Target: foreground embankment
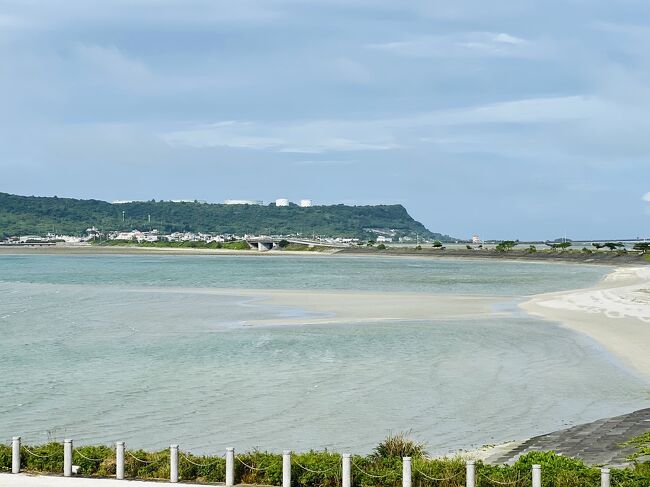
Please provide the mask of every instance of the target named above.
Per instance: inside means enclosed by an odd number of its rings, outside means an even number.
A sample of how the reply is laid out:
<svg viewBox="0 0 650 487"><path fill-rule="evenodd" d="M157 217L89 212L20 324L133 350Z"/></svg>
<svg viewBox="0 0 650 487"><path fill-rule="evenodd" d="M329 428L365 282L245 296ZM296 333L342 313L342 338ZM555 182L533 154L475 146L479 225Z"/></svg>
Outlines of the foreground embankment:
<svg viewBox="0 0 650 487"><path fill-rule="evenodd" d="M434 459L426 458L419 444L393 450L388 440L368 456L344 456L328 451L281 455L257 451L243 454L226 454L226 460L221 456L197 456L181 452L176 448L154 452L120 450L120 465L118 473L116 450L105 446L86 446L74 449L70 463L64 463L64 447L58 443L21 448L21 473L59 475L65 470L71 476L74 467L77 477L96 478L116 478L116 474L127 480L169 480L173 482L182 482L272 485L288 485L304 487L341 486L343 478L350 487L373 486L397 487L403 485L446 487L474 486L479 487L527 487L533 484L532 479L535 470L541 473L543 484L558 487L595 486L606 480L605 486L648 487L650 480L650 463L636 463L627 468L606 470L586 464L582 461L547 452L532 452L520 457L514 464L494 466L480 461L468 461L461 457ZM57 481L49 477L30 477L7 473L0 475L0 484L10 486L37 485L74 485L78 480ZM0 448L0 471L11 472L11 450L5 446ZM85 480L77 485L119 485L117 481L106 482Z"/></svg>

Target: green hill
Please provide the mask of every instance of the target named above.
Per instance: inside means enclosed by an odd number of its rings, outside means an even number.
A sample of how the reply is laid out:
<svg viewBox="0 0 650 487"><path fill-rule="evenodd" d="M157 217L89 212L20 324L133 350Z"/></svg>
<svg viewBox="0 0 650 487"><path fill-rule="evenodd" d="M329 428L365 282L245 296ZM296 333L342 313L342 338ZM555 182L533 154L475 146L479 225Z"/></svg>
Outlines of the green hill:
<svg viewBox="0 0 650 487"><path fill-rule="evenodd" d="M420 223L414 220L402 205L350 206L343 205L317 206L304 208L292 205L287 207L193 203L155 202L157 201L114 204L97 200L82 200L69 198L22 196L0 193L0 236L41 235L49 233L80 235L88 228L94 226L103 231L116 230L149 229L149 215L152 227L164 232L187 231L221 234L292 234L358 237L371 236L369 229L395 229L398 235L415 235L449 241L448 236L430 232ZM122 223L122 211L126 217Z"/></svg>

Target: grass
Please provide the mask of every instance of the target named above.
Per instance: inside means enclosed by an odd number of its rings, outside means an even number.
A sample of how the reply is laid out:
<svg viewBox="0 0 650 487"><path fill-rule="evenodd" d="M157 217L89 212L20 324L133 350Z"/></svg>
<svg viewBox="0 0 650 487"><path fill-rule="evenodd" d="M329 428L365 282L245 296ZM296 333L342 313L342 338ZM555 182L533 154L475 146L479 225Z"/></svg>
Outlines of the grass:
<svg viewBox="0 0 650 487"><path fill-rule="evenodd" d="M402 454L412 455L412 482L414 487L461 487L465 485L465 461L461 458L427 459L425 445L411 440L407 434L397 434L386 439L368 456L352 456L352 487L400 487L402 479ZM585 465L582 461L547 452L533 452L523 456L513 465L492 466L476 461L476 487L531 487L531 471L532 464L541 464L543 487L594 487L600 484L600 468ZM298 487L341 487L341 456L328 450L292 454L292 485ZM238 483L272 485L282 485L282 455L272 453L254 451L237 455L234 480ZM181 451L179 458L179 480L203 483L225 482L225 460L220 456L199 456ZM125 476L130 479L169 479L169 450L150 452L138 450L126 452L125 460ZM74 449L73 463L80 466L80 476L110 477L115 475L115 456L112 448L105 446L85 446ZM21 468L27 472L61 474L63 466L63 449L61 444L51 443L45 445L22 447ZM630 469L611 469L612 485L619 487L648 487L650 483L650 462L634 464ZM11 446L0 445L0 471L11 471ZM648 447L649 433L629 443L640 448ZM37 455L28 454L27 449Z"/></svg>

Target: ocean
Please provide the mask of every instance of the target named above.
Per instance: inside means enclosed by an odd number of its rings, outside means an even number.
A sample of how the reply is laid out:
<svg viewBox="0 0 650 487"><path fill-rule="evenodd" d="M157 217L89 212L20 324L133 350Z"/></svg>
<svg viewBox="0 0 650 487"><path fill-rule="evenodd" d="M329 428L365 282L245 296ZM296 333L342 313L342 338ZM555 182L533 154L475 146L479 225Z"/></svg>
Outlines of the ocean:
<svg viewBox="0 0 650 487"><path fill-rule="evenodd" d="M443 453L526 437L647 406L648 387L587 337L523 313L516 305L531 294L592 286L608 272L608 268L584 265L440 259L319 256L147 255L0 255L0 442L19 434L28 444L73 437L76 444L126 442L129 448L163 449L173 442L196 453L220 453L229 445L241 451L254 448L272 451L322 449L366 453L391 432L407 431L428 444L430 453ZM296 298L293 306L279 306L263 298L262 290L393 294L416 293L423 299L456 295L497 298L491 314L418 320L379 320L302 324L314 317L329 318ZM208 291L229 290L225 295Z"/></svg>

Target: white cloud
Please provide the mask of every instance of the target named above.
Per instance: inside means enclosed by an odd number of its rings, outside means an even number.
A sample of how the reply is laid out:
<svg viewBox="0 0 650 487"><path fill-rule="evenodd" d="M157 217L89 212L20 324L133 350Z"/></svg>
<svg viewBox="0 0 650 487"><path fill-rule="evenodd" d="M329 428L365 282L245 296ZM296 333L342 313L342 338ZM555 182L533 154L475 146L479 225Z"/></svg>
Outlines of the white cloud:
<svg viewBox="0 0 650 487"><path fill-rule="evenodd" d="M643 201L648 202L650 203L650 192L648 192L644 194L642 198Z"/></svg>
<svg viewBox="0 0 650 487"><path fill-rule="evenodd" d="M525 43L527 42L523 39L510 35L506 33L499 33L493 37L494 42L510 44L516 44L514 45L521 44Z"/></svg>
<svg viewBox="0 0 650 487"><path fill-rule="evenodd" d="M482 56L505 57L530 57L539 55L542 51L539 47L526 40L507 33L481 32L468 32L439 36L427 36L406 40L372 44L365 47L406 57L425 58L458 58Z"/></svg>
<svg viewBox="0 0 650 487"><path fill-rule="evenodd" d="M392 138L379 134L368 125L361 123L352 123L344 121L321 120L302 123L266 124L255 122L228 121L205 125L192 126L185 129L165 133L160 136L170 146L187 146L199 148L214 147L227 147L260 150L268 150L285 153L315 153L354 151L377 151L393 149L397 147Z"/></svg>
<svg viewBox="0 0 650 487"><path fill-rule="evenodd" d="M125 54L115 46L103 46L91 44L89 45L80 45L75 48L75 53L80 61L100 76L108 76L112 79L130 83L139 83L144 81L150 77L150 72L144 63L131 58Z"/></svg>
<svg viewBox="0 0 650 487"><path fill-rule="evenodd" d="M321 166L340 165L347 165L352 164L356 161L350 160L300 160L293 163L297 165L312 166L316 166L323 165Z"/></svg>
<svg viewBox="0 0 650 487"><path fill-rule="evenodd" d="M302 122L264 123L249 121L223 121L211 124L198 124L160 134L161 139L173 147L186 146L199 148L214 147L226 147L270 151L284 153L317 153L359 151L384 151L423 143L452 148L453 152L463 147L472 148L485 144L488 127L504 124L525 125L529 126L596 118L607 112L608 105L600 99L582 96L533 98L448 110L442 110L394 118L346 120L327 119ZM481 133L476 133L477 126L485 126ZM519 135L518 140L524 140L525 136Z"/></svg>

